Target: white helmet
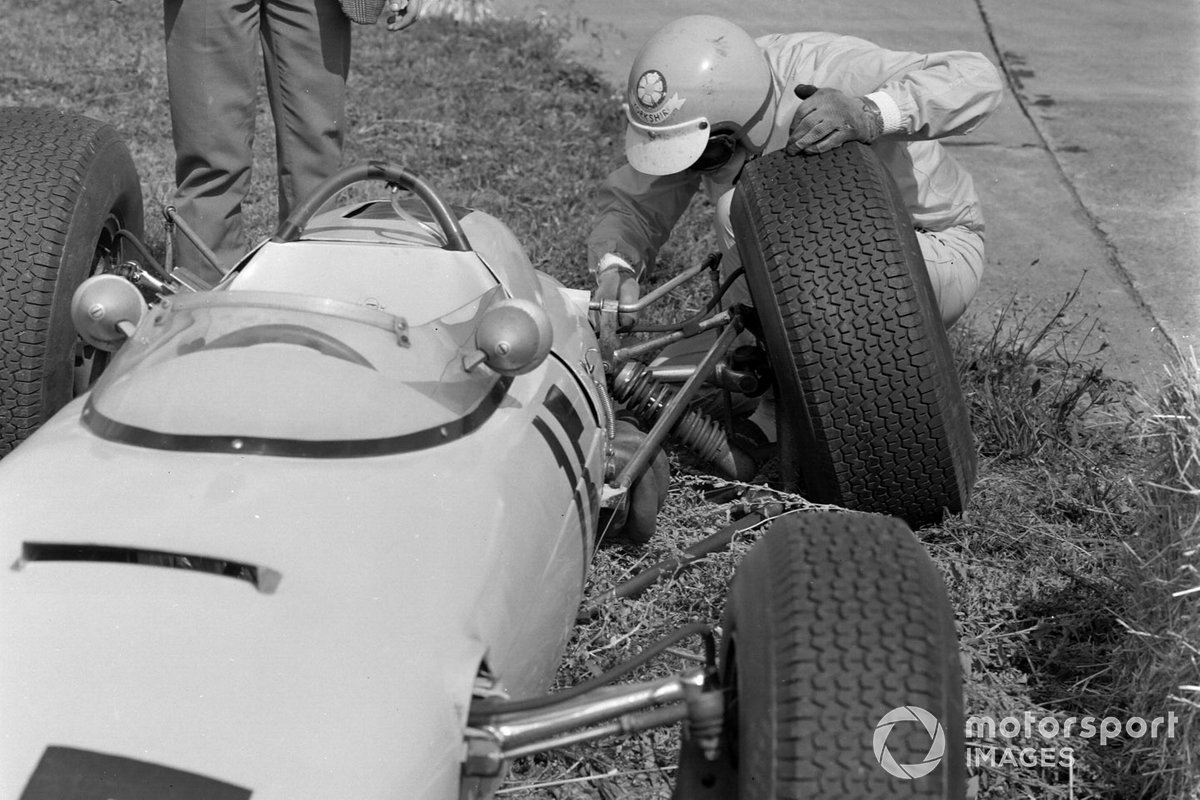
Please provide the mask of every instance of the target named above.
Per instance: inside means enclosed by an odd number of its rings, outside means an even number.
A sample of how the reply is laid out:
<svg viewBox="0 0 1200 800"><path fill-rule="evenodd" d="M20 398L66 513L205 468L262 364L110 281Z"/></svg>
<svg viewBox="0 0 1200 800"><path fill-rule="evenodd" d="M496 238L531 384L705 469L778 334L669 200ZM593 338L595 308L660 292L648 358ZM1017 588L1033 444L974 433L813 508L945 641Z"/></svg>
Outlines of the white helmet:
<svg viewBox="0 0 1200 800"><path fill-rule="evenodd" d="M694 165L704 152L711 134L723 135L731 150L733 141L758 154L770 135L775 107L772 75L765 54L750 35L733 23L715 16L696 15L675 19L653 34L635 58L628 82L624 109L628 120L625 148L629 163L640 172L653 175L674 174Z"/></svg>

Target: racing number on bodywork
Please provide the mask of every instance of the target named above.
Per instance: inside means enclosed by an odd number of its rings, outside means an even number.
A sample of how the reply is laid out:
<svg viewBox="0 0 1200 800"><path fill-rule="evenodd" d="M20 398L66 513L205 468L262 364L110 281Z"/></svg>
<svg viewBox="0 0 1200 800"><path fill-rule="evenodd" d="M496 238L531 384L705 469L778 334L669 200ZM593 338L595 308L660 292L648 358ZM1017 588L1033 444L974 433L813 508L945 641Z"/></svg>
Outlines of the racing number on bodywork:
<svg viewBox="0 0 1200 800"><path fill-rule="evenodd" d="M573 505L577 516L586 553L591 532L595 527L599 511L599 494L597 485L588 471L584 439L586 427L577 407L559 386L551 386L543 401L543 406L548 413L549 418L540 414L534 418L534 427L542 436L554 457L555 461L571 485L573 494ZM560 432L556 432L549 419L554 419Z"/></svg>
<svg viewBox="0 0 1200 800"><path fill-rule="evenodd" d="M125 800L156 800L163 797L203 797L207 800L247 800L253 795L251 790L201 775L142 761L70 747L50 746L45 751L21 796L21 800L89 800L96 797L110 797Z"/></svg>

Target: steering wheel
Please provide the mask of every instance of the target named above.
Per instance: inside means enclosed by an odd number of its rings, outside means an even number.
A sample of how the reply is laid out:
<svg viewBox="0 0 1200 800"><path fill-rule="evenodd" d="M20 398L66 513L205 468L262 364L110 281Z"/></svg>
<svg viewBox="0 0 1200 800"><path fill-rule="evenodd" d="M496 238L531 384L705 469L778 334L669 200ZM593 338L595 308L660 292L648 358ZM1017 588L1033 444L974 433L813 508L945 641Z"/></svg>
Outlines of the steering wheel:
<svg viewBox="0 0 1200 800"><path fill-rule="evenodd" d="M276 323L270 323L250 326L221 336L206 345L201 350L252 346L261 344L274 343L291 344L310 348L322 354L342 359L374 370L374 365L360 353L336 338L324 332L296 324Z"/></svg>
<svg viewBox="0 0 1200 800"><path fill-rule="evenodd" d="M456 217L445 203L426 182L403 167L379 161L371 161L364 164L353 165L344 169L322 182L303 202L298 205L280 225L271 241L283 243L294 242L299 238L305 226L320 207L340 191L358 182L378 180L412 192L422 201L439 225L447 243L446 248L453 251L470 251L471 247Z"/></svg>

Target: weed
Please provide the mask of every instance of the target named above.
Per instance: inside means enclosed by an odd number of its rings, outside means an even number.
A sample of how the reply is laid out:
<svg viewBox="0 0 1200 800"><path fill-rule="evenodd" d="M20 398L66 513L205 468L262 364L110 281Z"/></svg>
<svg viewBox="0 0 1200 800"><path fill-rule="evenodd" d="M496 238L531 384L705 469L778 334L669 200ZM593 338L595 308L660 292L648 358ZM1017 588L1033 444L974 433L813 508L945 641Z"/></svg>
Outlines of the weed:
<svg viewBox="0 0 1200 800"><path fill-rule="evenodd" d="M1127 713L1148 718L1169 713L1176 715L1175 737L1157 739L1129 739L1123 742L1119 763L1128 777L1121 787L1126 797L1160 797L1189 800L1200 797L1200 661L1200 364L1194 352L1167 375L1160 397L1146 403L1145 434L1156 456L1143 492L1138 531L1126 540L1119 576L1125 599L1119 619L1123 634L1114 658L1114 683Z"/></svg>

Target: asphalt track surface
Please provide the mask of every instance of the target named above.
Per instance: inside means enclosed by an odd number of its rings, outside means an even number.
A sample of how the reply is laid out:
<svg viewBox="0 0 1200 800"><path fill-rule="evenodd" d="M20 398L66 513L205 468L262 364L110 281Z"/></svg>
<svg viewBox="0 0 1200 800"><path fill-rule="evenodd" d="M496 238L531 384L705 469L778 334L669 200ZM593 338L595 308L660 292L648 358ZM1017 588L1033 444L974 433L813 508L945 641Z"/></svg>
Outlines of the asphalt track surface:
<svg viewBox="0 0 1200 800"><path fill-rule="evenodd" d="M1193 0L1160 0L1142 5L1116 0L912 0L901 4L870 0L742 0L738 2L614 0L493 0L497 15L529 18L548 17L571 26L568 56L596 68L614 87L623 87L633 55L656 28L675 17L697 13L724 15L756 35L780 31L825 30L856 35L892 49L931 51L962 49L983 52L1002 68L1009 84L1002 108L970 136L945 141L955 157L971 171L982 199L987 223L988 270L967 322L983 328L1006 308L1044 320L1071 292L1079 291L1064 315L1075 332L1063 346L1096 351L1107 373L1152 391L1179 354L1200 349L1200 5Z"/></svg>

